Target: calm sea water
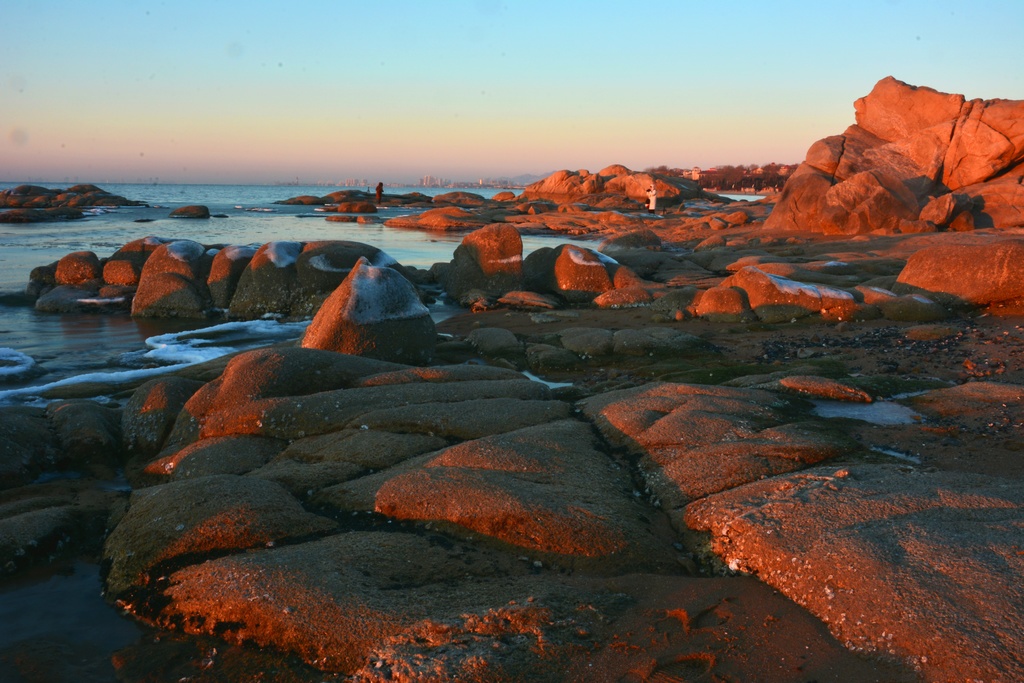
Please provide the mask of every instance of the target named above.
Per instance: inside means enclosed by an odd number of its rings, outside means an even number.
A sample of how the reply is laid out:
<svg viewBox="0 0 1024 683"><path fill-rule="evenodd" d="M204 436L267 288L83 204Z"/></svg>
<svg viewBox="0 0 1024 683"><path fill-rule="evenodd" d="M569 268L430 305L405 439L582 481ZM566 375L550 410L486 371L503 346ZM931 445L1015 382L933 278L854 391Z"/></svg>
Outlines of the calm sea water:
<svg viewBox="0 0 1024 683"><path fill-rule="evenodd" d="M128 241L148 236L188 239L207 244L261 244L275 240L303 241L337 239L365 242L384 250L402 264L424 268L450 259L463 235L450 235L389 228L382 225L328 222L314 207L277 205L273 202L301 195L324 195L341 188L320 186L177 185L100 184L103 190L151 205L113 209L75 221L22 225L0 224L0 292L9 296L0 297L0 367L21 361L34 364L30 374L0 373L0 404L12 400L11 389L21 390L88 373L111 372L195 359L190 352L201 340L177 345L161 336L206 326L202 322L134 319L127 315L63 315L38 313L28 305L21 305L10 295L23 292L32 268L51 263L72 251L91 250L101 257L109 256ZM232 331L231 349L252 347L301 334L301 328L271 332L265 326ZM173 208L200 203L227 217L204 220L187 220L167 218ZM166 351L159 362L140 356L154 347L153 338L159 338L185 355L174 359L174 351ZM524 237L524 251L560 242L566 238ZM412 188L386 188L389 195L417 191L433 196L452 189ZM418 211L405 208L382 208L379 214L381 220ZM500 190L466 188L488 198ZM16 184L0 184L1 191ZM47 187L65 187L57 184L43 184Z"/></svg>

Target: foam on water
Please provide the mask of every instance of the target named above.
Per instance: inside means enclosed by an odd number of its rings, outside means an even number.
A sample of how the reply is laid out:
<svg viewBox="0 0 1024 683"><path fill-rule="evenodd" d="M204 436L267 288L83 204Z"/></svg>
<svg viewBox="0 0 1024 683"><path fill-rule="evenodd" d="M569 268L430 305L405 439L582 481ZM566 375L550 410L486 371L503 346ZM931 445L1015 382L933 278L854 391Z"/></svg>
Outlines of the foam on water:
<svg viewBox="0 0 1024 683"><path fill-rule="evenodd" d="M258 320L226 323L196 330L158 335L145 340L148 349L121 354L122 369L82 373L40 385L0 391L0 404L34 401L36 397L55 389L81 383L109 384L114 386L155 377L239 351L299 338L309 322L280 323L275 321Z"/></svg>
<svg viewBox="0 0 1024 683"><path fill-rule="evenodd" d="M20 352L10 348L0 348L0 378L15 376L23 374L32 368L35 364L35 360L26 354Z"/></svg>

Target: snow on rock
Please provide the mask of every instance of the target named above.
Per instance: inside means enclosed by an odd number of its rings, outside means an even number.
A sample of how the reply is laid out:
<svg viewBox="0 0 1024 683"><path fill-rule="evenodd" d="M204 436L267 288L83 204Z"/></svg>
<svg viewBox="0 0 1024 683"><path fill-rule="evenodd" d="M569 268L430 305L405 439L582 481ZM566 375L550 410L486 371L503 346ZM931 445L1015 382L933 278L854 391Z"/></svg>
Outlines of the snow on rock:
<svg viewBox="0 0 1024 683"><path fill-rule="evenodd" d="M166 244L166 251L168 255L173 258L187 263L192 262L198 259L204 254L206 250L204 246L196 242L189 240L178 240L173 242Z"/></svg>
<svg viewBox="0 0 1024 683"><path fill-rule="evenodd" d="M373 267L365 257L361 257L346 280L350 291L341 314L350 321L359 324L369 324L390 320L410 319L429 315L429 310L420 300L412 284L393 269Z"/></svg>
<svg viewBox="0 0 1024 683"><path fill-rule="evenodd" d="M278 268L285 268L295 263L302 250L302 243L291 241L273 241L266 244L265 256Z"/></svg>
<svg viewBox="0 0 1024 683"><path fill-rule="evenodd" d="M412 364L426 363L432 358L436 339L436 330L427 308L422 303L413 285L394 269L373 267L367 258L361 256L346 278L325 301L310 324L302 341L302 347L326 350Z"/></svg>

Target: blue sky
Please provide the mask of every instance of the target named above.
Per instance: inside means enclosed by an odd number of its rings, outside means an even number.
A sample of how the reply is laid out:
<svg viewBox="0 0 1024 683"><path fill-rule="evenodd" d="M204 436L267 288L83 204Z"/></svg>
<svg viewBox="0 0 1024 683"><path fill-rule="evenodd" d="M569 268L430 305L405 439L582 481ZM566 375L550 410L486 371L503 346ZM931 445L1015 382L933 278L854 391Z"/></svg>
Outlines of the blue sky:
<svg viewBox="0 0 1024 683"><path fill-rule="evenodd" d="M354 176L402 183L429 173L461 180L623 164L633 167L799 162L813 141L842 131L854 121L853 103L885 76L973 98L1024 99L1024 2L868 1L710 2L517 2L497 0L368 3L330 2L54 1L12 2L4 9L5 39L0 42L0 180L215 182L331 181Z"/></svg>

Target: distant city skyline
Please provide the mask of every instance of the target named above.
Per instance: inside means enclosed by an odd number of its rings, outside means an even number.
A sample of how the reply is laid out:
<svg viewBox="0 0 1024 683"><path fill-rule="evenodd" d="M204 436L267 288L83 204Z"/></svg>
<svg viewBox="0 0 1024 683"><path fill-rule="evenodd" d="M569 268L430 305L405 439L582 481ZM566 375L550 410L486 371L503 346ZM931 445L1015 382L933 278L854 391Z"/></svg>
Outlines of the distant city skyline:
<svg viewBox="0 0 1024 683"><path fill-rule="evenodd" d="M1024 99L1024 70L1009 67L1024 62L1024 2L979 0L969 6L947 0L864 0L855 7L822 1L705 3L654 1L634 10L609 1L555 3L460 0L439 4L396 0L385 6L313 1L294 7L273 3L235 3L42 0L5 7L6 40L0 42L0 173L9 181L276 183L352 177L411 184L427 174L456 179L512 177L621 164L636 170L662 165L677 167L801 162L812 143L854 124L853 103L886 76L970 98Z"/></svg>

